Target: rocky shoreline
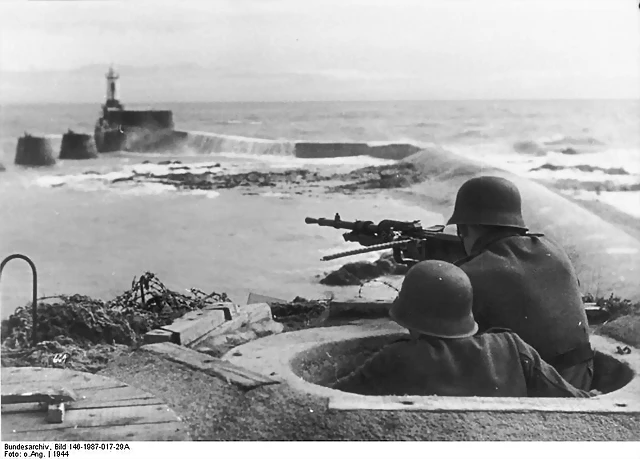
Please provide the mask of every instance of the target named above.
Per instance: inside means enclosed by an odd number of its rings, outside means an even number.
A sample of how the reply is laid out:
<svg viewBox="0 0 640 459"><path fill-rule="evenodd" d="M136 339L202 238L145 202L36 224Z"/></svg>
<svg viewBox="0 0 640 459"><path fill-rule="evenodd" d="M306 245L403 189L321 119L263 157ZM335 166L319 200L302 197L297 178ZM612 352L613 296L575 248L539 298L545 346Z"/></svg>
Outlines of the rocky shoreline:
<svg viewBox="0 0 640 459"><path fill-rule="evenodd" d="M402 188L422 181L416 166L410 163L399 163L388 165L363 167L347 173L329 173L300 168L277 171L254 171L230 174L225 173L220 163L197 167L206 171L197 171L179 161L163 161L156 164L169 166L170 173L162 174L133 171L132 175L112 179L111 184L130 184L153 183L170 186L178 190L202 190L207 191L240 188L247 190L251 188L262 188L281 191L296 186L295 194L302 194L314 187L322 186L325 191L349 194L366 190ZM98 175L96 171L87 171L84 175ZM146 160L143 164L153 164Z"/></svg>

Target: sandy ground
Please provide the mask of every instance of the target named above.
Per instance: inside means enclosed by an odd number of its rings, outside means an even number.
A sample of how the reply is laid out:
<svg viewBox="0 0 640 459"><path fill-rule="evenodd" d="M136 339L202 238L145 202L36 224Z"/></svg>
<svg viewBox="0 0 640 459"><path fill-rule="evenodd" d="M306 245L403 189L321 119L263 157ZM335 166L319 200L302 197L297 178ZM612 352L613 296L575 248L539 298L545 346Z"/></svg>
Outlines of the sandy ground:
<svg viewBox="0 0 640 459"><path fill-rule="evenodd" d="M266 440L293 441L316 440L350 441L407 440L434 441L592 441L607 441L640 440L640 414L613 414L519 413L463 413L459 412L439 413L387 411L329 411L325 400L294 391L285 385L267 386L244 393L218 379L142 351L137 351L120 357L100 374L112 377L151 393L163 400L180 416L188 427L193 440L219 441Z"/></svg>
<svg viewBox="0 0 640 459"><path fill-rule="evenodd" d="M601 441L640 440L640 415L623 414L509 413L444 413L381 411L328 411L326 400L296 392L285 385L269 386L245 393L215 378L141 351L118 356L102 373L151 393L165 401L187 424L194 440L474 440L597 440ZM304 216L331 216L329 210L351 211L360 218L362 212L376 220L389 212L388 205L403 202L402 213L415 215L419 209L427 219L442 216L438 211L450 207L451 193L439 188L437 183L420 184L421 192L407 199L406 191L371 193L369 199L383 196L390 201L362 209L366 199L340 194L319 197L314 191L287 207L286 218L272 220L283 226L302 221ZM224 217L232 220L239 217L233 210L245 212L250 201L264 213L265 201L257 202L253 196L235 195L235 206L224 206ZM330 230L317 228L317 232L300 225L311 237L303 242L307 247L314 238L313 248L319 252L327 240L319 232ZM247 226L246 234L242 234L243 248L265 232L265 227ZM264 244L259 254L262 260L278 254L275 244ZM233 260L222 248L220 253L205 254L208 259ZM175 233L186 243L190 224L183 224ZM461 178L476 172L471 167L469 171L457 171ZM185 212L185 222L187 215L180 202L171 211ZM207 221L212 229L222 215ZM286 285L288 291L297 291L291 282ZM309 269L311 264L295 266L299 269ZM193 279L185 272L181 280ZM239 259L237 263L247 265L246 260ZM296 186L294 193L304 191ZM285 292L275 291L265 293L280 294ZM265 278L265 286L271 281Z"/></svg>

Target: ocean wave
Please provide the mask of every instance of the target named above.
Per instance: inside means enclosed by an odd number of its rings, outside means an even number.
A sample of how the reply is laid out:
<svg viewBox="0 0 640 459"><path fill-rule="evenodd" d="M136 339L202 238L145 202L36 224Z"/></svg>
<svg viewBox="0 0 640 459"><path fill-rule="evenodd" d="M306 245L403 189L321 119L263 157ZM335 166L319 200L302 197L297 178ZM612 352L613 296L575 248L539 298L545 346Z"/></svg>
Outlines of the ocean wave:
<svg viewBox="0 0 640 459"><path fill-rule="evenodd" d="M487 133L481 130L469 128L455 134L450 137L453 139L472 139L477 138L484 139L489 137Z"/></svg>
<svg viewBox="0 0 640 459"><path fill-rule="evenodd" d="M161 157L166 154L191 156L205 154L241 154L254 156L269 156L292 157L304 159L370 157L389 160L400 160L408 157L423 149L419 142L407 141L335 142L308 141L283 139L275 140L197 131L164 131L156 133L148 132L133 132L128 134L125 154ZM63 136L46 136L59 141ZM53 148L59 152L59 145Z"/></svg>
<svg viewBox="0 0 640 459"><path fill-rule="evenodd" d="M225 120L217 121L216 124L223 125L238 125L242 124L255 125L261 125L262 123L261 121L241 120L232 119L228 120Z"/></svg>
<svg viewBox="0 0 640 459"><path fill-rule="evenodd" d="M624 168L620 167L605 168L601 167L584 164L570 165L572 166L557 165L549 163L546 163L542 165L529 170L532 171L545 170L556 171L568 169L574 169L578 170L582 172L601 172L607 175L630 175Z"/></svg>
<svg viewBox="0 0 640 459"><path fill-rule="evenodd" d="M513 151L524 154L543 155L549 152L555 152L570 155L575 155L585 153L590 153L599 150L605 143L593 137L556 136L535 140L524 140L518 141L513 144Z"/></svg>
<svg viewBox="0 0 640 459"><path fill-rule="evenodd" d="M513 148L515 152L526 154L532 154L541 155L545 154L545 149L541 145L534 141L518 141L513 144Z"/></svg>
<svg viewBox="0 0 640 459"><path fill-rule="evenodd" d="M588 146L600 146L605 145L605 143L593 137L583 137L561 136L557 136L547 140L543 140L543 144L552 146L563 145Z"/></svg>
<svg viewBox="0 0 640 459"><path fill-rule="evenodd" d="M366 143L346 142L318 142L287 140L272 140L220 134L192 131L176 131L172 146L197 154L233 153L248 154L259 156L290 156L307 159L332 158L341 158L357 156L366 156L383 159L396 160L401 160L421 150L420 146L413 143L371 142Z"/></svg>
<svg viewBox="0 0 640 459"><path fill-rule="evenodd" d="M444 123L433 121L427 121L429 122L422 121L424 122L419 122L411 125L411 126L420 127L437 127L442 125Z"/></svg>

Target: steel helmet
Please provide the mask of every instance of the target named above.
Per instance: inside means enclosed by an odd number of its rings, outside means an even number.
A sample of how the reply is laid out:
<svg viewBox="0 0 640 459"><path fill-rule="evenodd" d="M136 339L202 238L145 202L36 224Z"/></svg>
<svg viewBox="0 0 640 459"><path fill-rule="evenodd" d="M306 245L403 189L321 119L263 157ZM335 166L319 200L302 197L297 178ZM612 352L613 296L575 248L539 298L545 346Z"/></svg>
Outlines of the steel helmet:
<svg viewBox="0 0 640 459"><path fill-rule="evenodd" d="M462 338L474 335L478 330L478 326L474 319L472 312L473 293L471 283L465 272L455 265L443 261L430 260L420 262L410 268L405 277L398 297L394 302L390 310L389 314L392 319L403 327L428 335L444 338Z"/></svg>
<svg viewBox="0 0 640 459"><path fill-rule="evenodd" d="M462 185L457 194L453 214L446 224L468 224L501 226L527 229L522 216L521 197L518 188L510 181L501 177L487 176L482 176L468 180Z"/></svg>

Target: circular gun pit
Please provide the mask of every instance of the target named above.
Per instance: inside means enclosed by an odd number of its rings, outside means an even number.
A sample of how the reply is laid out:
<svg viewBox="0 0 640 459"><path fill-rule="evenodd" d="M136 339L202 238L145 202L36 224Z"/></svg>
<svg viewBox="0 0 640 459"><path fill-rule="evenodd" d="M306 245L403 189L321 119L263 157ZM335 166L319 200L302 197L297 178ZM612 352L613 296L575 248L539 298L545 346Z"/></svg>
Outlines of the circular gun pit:
<svg viewBox="0 0 640 459"><path fill-rule="evenodd" d="M555 412L580 413L640 413L640 350L634 349L628 354L621 355L616 352L617 348L626 346L610 338L597 335L590 337L595 351L593 388L604 394L590 399L560 398L472 397L430 396L367 396L335 390L327 387L339 378L350 373L383 346L406 334L406 330L386 319L378 320L364 320L341 326L309 329L269 336L233 349L222 358L235 364L277 379L295 389L327 400L329 409L340 410L395 410L448 411Z"/></svg>

